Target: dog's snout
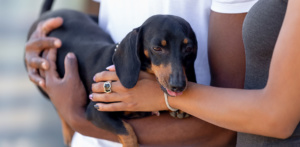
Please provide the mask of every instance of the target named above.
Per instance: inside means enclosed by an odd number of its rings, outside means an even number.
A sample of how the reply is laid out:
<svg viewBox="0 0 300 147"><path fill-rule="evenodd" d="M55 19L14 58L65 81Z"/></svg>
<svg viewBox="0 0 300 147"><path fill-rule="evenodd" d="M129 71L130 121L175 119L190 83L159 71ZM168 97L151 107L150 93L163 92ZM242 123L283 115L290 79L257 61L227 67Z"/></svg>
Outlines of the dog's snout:
<svg viewBox="0 0 300 147"><path fill-rule="evenodd" d="M186 79L184 75L180 74L173 74L170 76L169 83L169 87L171 91L176 92L180 92L184 91L184 90L186 86Z"/></svg>

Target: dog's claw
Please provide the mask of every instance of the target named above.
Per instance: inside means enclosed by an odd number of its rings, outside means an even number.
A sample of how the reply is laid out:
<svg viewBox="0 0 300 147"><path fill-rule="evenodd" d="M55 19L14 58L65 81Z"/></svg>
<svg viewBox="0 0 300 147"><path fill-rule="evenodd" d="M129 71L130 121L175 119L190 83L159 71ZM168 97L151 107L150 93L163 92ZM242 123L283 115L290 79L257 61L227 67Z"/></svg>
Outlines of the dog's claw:
<svg viewBox="0 0 300 147"><path fill-rule="evenodd" d="M190 115L184 112L179 110L180 111L174 111L170 112L170 114L172 117L181 119L189 117Z"/></svg>

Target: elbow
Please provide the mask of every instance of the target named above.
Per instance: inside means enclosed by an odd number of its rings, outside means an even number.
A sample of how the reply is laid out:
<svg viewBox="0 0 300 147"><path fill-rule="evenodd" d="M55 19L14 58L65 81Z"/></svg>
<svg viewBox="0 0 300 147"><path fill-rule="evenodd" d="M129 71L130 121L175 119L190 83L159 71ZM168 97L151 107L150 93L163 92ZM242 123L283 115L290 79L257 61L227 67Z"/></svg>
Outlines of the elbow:
<svg viewBox="0 0 300 147"><path fill-rule="evenodd" d="M288 121L285 119L279 119L284 117L273 117L273 119L269 119L268 123L264 123L266 124L265 128L267 129L264 131L268 133L264 133L265 135L266 136L267 136L279 139L286 139L290 137L293 133L295 129L296 128L298 123L292 123Z"/></svg>
<svg viewBox="0 0 300 147"><path fill-rule="evenodd" d="M280 139L286 139L290 137L290 135L291 137L294 131L294 128L287 126L280 126L282 127L273 128L273 130L271 136L272 137Z"/></svg>

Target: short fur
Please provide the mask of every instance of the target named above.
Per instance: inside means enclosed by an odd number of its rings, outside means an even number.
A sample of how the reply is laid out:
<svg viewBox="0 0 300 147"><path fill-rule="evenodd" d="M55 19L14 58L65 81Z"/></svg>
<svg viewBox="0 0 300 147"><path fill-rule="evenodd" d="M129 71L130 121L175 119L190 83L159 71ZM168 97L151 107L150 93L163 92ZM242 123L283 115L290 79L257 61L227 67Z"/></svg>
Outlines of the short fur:
<svg viewBox="0 0 300 147"><path fill-rule="evenodd" d="M167 65L171 65L171 70L169 75L156 75L158 81L163 80L165 84L160 83L163 89L166 93L166 89L171 89L177 92L183 91L186 86L186 79L195 82L194 63L196 57L197 47L197 42L196 37L190 25L183 19L179 17L170 15L155 15L146 20L140 27L135 29L126 36L121 42L116 52L115 51L116 45L108 34L102 30L90 16L73 10L60 10L49 12L44 12L41 16L33 25L29 34L30 35L40 21L55 17L62 17L64 21L63 25L59 28L51 32L49 35L61 39L62 43L62 47L58 49L57 58L57 69L60 76L64 76L64 58L68 52L73 52L76 56L78 60L79 70L80 77L86 90L87 94L91 93L91 86L93 82L93 76L97 73L103 71L110 65L115 64L117 74L123 86L127 88L131 88L135 86L137 82L140 70L148 71L156 73L151 67L154 66L161 66L157 70L162 70ZM99 111L94 108L95 102L90 101L86 109L86 115L88 120L98 127L112 132L118 134L128 134L127 130L124 126L123 119L127 118L123 112L103 112ZM161 52L153 49L157 47L163 48ZM140 116L145 116L151 113L140 113ZM165 40L164 45L161 45L162 40ZM146 50L148 52L147 56L144 54Z"/></svg>

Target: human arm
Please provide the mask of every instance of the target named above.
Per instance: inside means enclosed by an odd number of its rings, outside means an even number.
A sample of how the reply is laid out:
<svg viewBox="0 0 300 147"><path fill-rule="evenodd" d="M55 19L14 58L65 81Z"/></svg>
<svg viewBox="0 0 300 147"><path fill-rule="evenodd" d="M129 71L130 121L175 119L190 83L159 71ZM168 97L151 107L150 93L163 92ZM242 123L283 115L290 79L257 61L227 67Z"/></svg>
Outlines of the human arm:
<svg viewBox="0 0 300 147"><path fill-rule="evenodd" d="M299 89L300 85L299 77L300 67L300 59L298 56L300 53L299 49L300 43L298 39L300 32L300 15L297 13L300 7L300 1L294 0L290 0L288 6L284 22L276 45L274 51L271 63L268 82L265 88L260 90L244 90L225 88L220 88L205 86L193 83L189 83L188 88L182 95L175 98L170 98L169 102L172 107L180 109L197 117L214 124L222 127L237 131L261 135L279 138L286 138L291 135L299 122L300 118L299 111L300 113L300 93ZM112 110L135 110L135 108L142 108L143 103L139 103L129 108L126 103L131 103L130 100L126 100L115 98L114 101L126 101L122 107L100 104L101 111ZM156 106L155 109L167 109L166 107L162 107L164 102L157 98L157 102L154 100L143 102L149 105ZM156 98L150 91L144 95L148 98ZM148 80L142 80L143 84L147 84ZM164 94L156 94L162 98ZM111 99L107 96L104 96L106 100ZM143 109L138 110L143 111Z"/></svg>
<svg viewBox="0 0 300 147"><path fill-rule="evenodd" d="M271 63L268 82L265 88L261 90L248 91L222 90L213 90L211 97L216 97L222 93L223 93L224 97L228 98L226 102L222 101L224 105L224 109L220 109L224 112L228 112L228 115L224 119L220 114L220 120L212 120L225 127L244 132L268 136L280 138L287 138L292 134L299 122L299 85L298 75L299 73L299 51L298 49L300 45L298 40L299 36L299 18L298 11L300 6L299 1L290 0L288 4L287 10L284 22L275 47ZM236 114L234 118L232 114ZM231 111L231 117L229 113ZM202 108L206 106L201 106Z"/></svg>
<svg viewBox="0 0 300 147"><path fill-rule="evenodd" d="M56 57L56 49L51 49L44 52L45 58L48 62L50 67L48 70L44 71L45 77L45 88L43 89L48 95L51 101L62 118L76 131L81 133L81 134L110 140L114 141L118 141L116 135L102 129L100 129L95 126L89 121L85 117L85 107L87 102L86 99L86 92L84 87L80 79L78 71L77 59L73 53L68 53L65 59L65 74L63 78L60 78L56 70L56 63L55 65Z"/></svg>
<svg viewBox="0 0 300 147"><path fill-rule="evenodd" d="M208 54L210 67L211 77L211 85L216 87L239 88L244 88L245 70L245 55L244 46L242 38L242 27L244 19L247 13L229 14L220 13L211 11L210 18L209 32L208 39Z"/></svg>
<svg viewBox="0 0 300 147"><path fill-rule="evenodd" d="M27 69L28 75L31 81L40 87L46 92L56 108L58 112L67 122L74 129L85 135L87 131L92 136L96 136L115 141L117 141L116 136L107 131L101 130L96 127L86 120L84 116L84 111L83 105L86 104L86 95L79 97L85 92L80 80L79 77L74 78L74 81L70 80L70 79L62 81L61 79L57 78L57 73L53 72L56 70L56 66L50 67L49 61L44 57L40 56L43 51L45 56L49 51L51 49L52 56L56 56L56 52L52 50L61 47L61 41L57 38L51 37L47 37L47 34L53 30L61 26L63 22L62 18L58 17L56 18L51 18L47 20L37 23L36 29L34 25L31 29L32 34L30 36L25 49L25 64ZM67 62L71 64L71 65L67 67L74 67L70 70L76 70L75 65L78 66L73 62ZM77 76L75 72L67 73L68 77ZM79 99L84 99L84 101L71 101L73 97ZM78 88L77 93L69 90L74 90L71 88ZM49 76L45 79L45 73ZM73 104L67 106L67 102L68 103ZM68 112L72 109L72 113ZM64 88L64 91L60 90ZM51 80L55 79L55 81ZM73 84L77 86L73 86Z"/></svg>
<svg viewBox="0 0 300 147"><path fill-rule="evenodd" d="M141 145L165 146L170 145L174 146L191 145L216 146L227 144L229 144L231 132L215 126L193 117L184 120L178 121L178 119L172 118L169 114L165 113L158 117L154 116L140 119L127 120L134 128ZM86 102L86 94L78 74L77 64L75 56L72 54L68 54L65 60L65 64L66 72L64 77L60 79L56 71L55 58L55 50L50 50L47 58L50 64L50 70L45 71L46 91L58 112L74 130L84 135L115 141L117 142L116 135L98 128L96 127L90 122L85 119L84 111L85 111L84 107ZM182 140L176 142L176 138L181 138ZM187 127L187 123L188 125L194 127ZM212 138L215 140L208 140ZM172 132L172 135L169 133ZM202 131L202 133L198 132Z"/></svg>

